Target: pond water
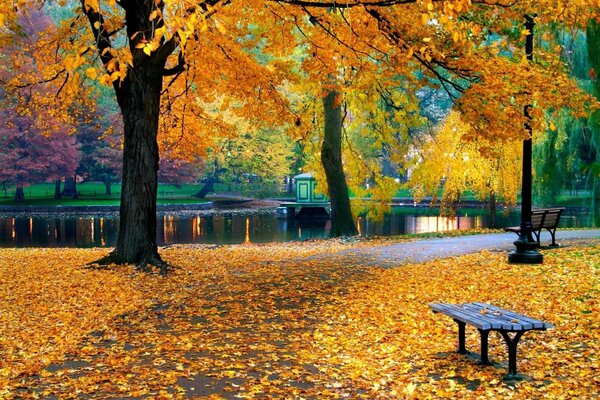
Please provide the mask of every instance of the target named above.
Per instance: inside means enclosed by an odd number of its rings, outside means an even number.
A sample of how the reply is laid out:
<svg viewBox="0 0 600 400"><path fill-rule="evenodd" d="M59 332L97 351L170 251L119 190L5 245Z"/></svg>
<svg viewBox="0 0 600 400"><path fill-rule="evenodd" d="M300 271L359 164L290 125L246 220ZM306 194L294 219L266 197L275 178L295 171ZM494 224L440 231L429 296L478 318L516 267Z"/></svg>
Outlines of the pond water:
<svg viewBox="0 0 600 400"><path fill-rule="evenodd" d="M255 212L240 212L207 214L206 212L190 213L169 213L158 216L158 226L157 239L159 245L192 243L215 244L228 244L257 243L302 240L326 237L330 226L330 220L291 220L278 218L275 213ZM0 247L109 247L115 244L118 231L118 217L114 216L22 216L0 217ZM392 213L386 216L383 221L370 221L362 217L357 218L357 226L361 234L368 236L385 236L405 234L448 231L460 229L464 230L488 227L489 218L486 212L480 209L462 209L455 218L440 217L437 209L410 207L394 207ZM561 219L561 227L576 227L591 226L589 217L581 212L574 215L563 215ZM514 212L506 216L498 214L496 223L499 227L519 225L520 220L519 212Z"/></svg>

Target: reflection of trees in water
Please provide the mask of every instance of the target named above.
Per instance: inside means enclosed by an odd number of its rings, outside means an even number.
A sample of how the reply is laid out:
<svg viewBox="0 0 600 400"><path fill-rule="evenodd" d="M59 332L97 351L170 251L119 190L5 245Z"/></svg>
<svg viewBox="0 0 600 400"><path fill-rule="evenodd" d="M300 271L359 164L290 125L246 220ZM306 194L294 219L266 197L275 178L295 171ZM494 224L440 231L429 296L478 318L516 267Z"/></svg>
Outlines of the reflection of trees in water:
<svg viewBox="0 0 600 400"><path fill-rule="evenodd" d="M301 219L280 219L278 222L280 235L283 233L283 240L303 240L327 237L331 224L330 220L319 218L316 219L305 218ZM280 236L279 240L282 240Z"/></svg>
<svg viewBox="0 0 600 400"><path fill-rule="evenodd" d="M76 232L75 237L76 243L78 247L86 247L94 243L94 218L78 218L76 221L75 228Z"/></svg>
<svg viewBox="0 0 600 400"><path fill-rule="evenodd" d="M160 245L180 243L233 244L315 239L326 237L330 226L330 221L322 219L278 219L275 214L235 214L195 215L185 216L170 214L159 216L157 241ZM0 247L71 247L109 247L114 245L118 232L118 218L95 217L52 217L48 218L9 217L0 219ZM453 219L436 215L433 209L404 209L385 217L383 221L375 222L358 216L356 222L361 234L371 236L383 236L464 229L484 228L488 226L488 217L484 210L472 209L464 209ZM561 218L561 227L573 227L600 226L600 209L594 213L590 212L565 213ZM513 213L508 218L498 213L497 220L498 226L508 226L517 225L520 220L518 213Z"/></svg>
<svg viewBox="0 0 600 400"><path fill-rule="evenodd" d="M65 218L19 217L17 218L0 218L0 245L5 246L29 247L27 246L42 247L105 247L114 244L117 232L118 220L96 217Z"/></svg>

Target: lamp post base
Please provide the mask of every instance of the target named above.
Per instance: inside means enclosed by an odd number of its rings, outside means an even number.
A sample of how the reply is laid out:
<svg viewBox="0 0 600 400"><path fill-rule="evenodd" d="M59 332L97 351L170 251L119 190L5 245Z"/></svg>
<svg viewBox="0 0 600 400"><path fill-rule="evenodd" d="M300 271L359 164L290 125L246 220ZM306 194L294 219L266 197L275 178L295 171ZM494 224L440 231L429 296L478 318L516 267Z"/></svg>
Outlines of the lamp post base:
<svg viewBox="0 0 600 400"><path fill-rule="evenodd" d="M543 255L537 251L537 242L518 240L514 242L516 249L510 252L508 256L508 262L511 264L539 264L543 263Z"/></svg>

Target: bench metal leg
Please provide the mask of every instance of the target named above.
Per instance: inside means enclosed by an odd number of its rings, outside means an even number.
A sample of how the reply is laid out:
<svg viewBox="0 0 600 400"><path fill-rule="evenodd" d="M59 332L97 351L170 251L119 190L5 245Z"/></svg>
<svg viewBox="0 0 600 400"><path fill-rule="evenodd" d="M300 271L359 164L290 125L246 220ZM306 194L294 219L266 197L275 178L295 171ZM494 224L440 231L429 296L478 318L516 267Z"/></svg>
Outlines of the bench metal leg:
<svg viewBox="0 0 600 400"><path fill-rule="evenodd" d="M509 357L508 364L508 374L505 378L509 380L514 379L519 379L519 375L517 373L517 346L520 339L525 331L517 331L512 339L509 335L507 331L499 331L505 341L508 348Z"/></svg>
<svg viewBox="0 0 600 400"><path fill-rule="evenodd" d="M467 352L465 344L465 327L466 323L463 322L458 320L454 319L458 326L458 347L457 352L460 354L466 354Z"/></svg>
<svg viewBox="0 0 600 400"><path fill-rule="evenodd" d="M547 229L550 233L551 234L552 242L550 245L550 247L556 247L560 246L555 242L555 236L556 230L553 230Z"/></svg>
<svg viewBox="0 0 600 400"><path fill-rule="evenodd" d="M479 329L480 334L481 338L480 358L480 364L483 365L491 365L493 364L489 361L488 352L488 339L490 331L491 330L483 330Z"/></svg>
<svg viewBox="0 0 600 400"><path fill-rule="evenodd" d="M541 247L540 237L541 231L541 230L539 231L532 231L533 235L535 235L535 242L537 242L537 247ZM533 237L531 237L530 240L530 242L533 241Z"/></svg>

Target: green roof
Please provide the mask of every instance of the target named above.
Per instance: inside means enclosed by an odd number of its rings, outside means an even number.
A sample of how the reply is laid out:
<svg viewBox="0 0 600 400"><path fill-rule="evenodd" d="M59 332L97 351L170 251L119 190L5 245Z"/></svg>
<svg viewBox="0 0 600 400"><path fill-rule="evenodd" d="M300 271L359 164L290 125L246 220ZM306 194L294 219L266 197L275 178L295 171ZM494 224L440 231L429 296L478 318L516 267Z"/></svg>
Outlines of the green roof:
<svg viewBox="0 0 600 400"><path fill-rule="evenodd" d="M296 176L294 176L294 179L314 179L314 176L312 172L310 173L306 173L300 174Z"/></svg>

